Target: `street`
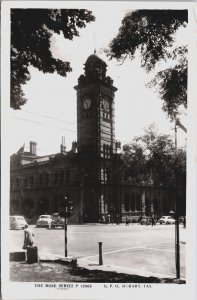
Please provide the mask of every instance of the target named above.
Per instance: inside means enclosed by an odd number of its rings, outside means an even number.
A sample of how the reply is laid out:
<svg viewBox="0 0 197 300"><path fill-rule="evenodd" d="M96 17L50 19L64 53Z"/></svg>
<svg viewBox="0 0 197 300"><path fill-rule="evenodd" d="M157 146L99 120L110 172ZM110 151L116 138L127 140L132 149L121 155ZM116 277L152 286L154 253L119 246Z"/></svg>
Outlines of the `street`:
<svg viewBox="0 0 197 300"><path fill-rule="evenodd" d="M98 242L102 242L103 260L103 265L111 265L119 269L123 272L128 273L138 274L146 276L169 277L176 277L175 260L175 225L164 225L150 226L134 224L127 226L124 224L118 225L110 224L108 225L68 225L68 256L76 257L79 261L88 263L91 265L98 265L99 258L98 253L99 249ZM60 229L51 230L44 228L36 228L35 225L30 225L35 235L35 244L38 248L39 253L48 253L62 255L64 256L65 247L64 242L64 230ZM181 278L185 278L185 240L186 230L180 225L180 270ZM22 249L24 235L23 230L10 230L11 240L11 251Z"/></svg>

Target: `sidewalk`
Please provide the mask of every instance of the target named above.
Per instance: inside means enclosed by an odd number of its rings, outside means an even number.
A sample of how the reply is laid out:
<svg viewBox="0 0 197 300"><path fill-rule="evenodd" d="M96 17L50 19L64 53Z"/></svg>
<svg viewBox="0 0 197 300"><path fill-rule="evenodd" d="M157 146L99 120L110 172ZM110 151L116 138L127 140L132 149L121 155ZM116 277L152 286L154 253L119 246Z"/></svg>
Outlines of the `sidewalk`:
<svg viewBox="0 0 197 300"><path fill-rule="evenodd" d="M95 264L91 263L84 259L79 259L76 265L76 260L71 257L64 257L59 255L55 255L48 253L39 253L39 262L32 264L28 264L25 260L21 261L10 261L10 280L17 282L88 282L97 283L101 282L118 283L169 283L184 284L186 280L178 280L178 281L174 278L163 278L157 277L152 274L147 272L143 275L138 274L137 270L128 272L127 268L120 267L108 265L99 266L99 264ZM25 256L25 250L21 251ZM53 275L51 278L51 273Z"/></svg>

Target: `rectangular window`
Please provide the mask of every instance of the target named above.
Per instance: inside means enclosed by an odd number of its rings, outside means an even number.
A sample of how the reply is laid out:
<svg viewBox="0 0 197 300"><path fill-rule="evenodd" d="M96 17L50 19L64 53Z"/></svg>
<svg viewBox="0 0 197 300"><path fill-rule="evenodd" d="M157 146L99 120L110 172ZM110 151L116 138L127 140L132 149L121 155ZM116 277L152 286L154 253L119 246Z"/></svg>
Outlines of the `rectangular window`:
<svg viewBox="0 0 197 300"><path fill-rule="evenodd" d="M133 193L131 196L130 203L130 207L132 211L135 211L135 196Z"/></svg>
<svg viewBox="0 0 197 300"><path fill-rule="evenodd" d="M30 179L30 184L33 185L34 185L34 176L31 176Z"/></svg>
<svg viewBox="0 0 197 300"><path fill-rule="evenodd" d="M58 172L57 169L54 173L54 184L58 184Z"/></svg>
<svg viewBox="0 0 197 300"><path fill-rule="evenodd" d="M45 176L45 184L48 185L49 183L49 173L46 173Z"/></svg>
<svg viewBox="0 0 197 300"><path fill-rule="evenodd" d="M43 185L43 174L40 174L39 177L39 184L42 185Z"/></svg>
<svg viewBox="0 0 197 300"><path fill-rule="evenodd" d="M64 180L64 170L60 170L60 175L59 173L60 177L59 180L60 184L63 184Z"/></svg>
<svg viewBox="0 0 197 300"><path fill-rule="evenodd" d="M140 195L136 195L136 209L137 211L141 211L141 199Z"/></svg>
<svg viewBox="0 0 197 300"><path fill-rule="evenodd" d="M124 200L124 208L126 212L129 212L129 195L125 195Z"/></svg>

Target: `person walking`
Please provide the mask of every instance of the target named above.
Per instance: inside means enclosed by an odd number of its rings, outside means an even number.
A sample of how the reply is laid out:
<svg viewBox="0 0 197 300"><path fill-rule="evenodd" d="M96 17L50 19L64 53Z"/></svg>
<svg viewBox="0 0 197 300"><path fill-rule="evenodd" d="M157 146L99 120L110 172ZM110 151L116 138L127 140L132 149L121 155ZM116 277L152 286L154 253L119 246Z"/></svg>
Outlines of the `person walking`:
<svg viewBox="0 0 197 300"><path fill-rule="evenodd" d="M126 222L126 226L130 225L129 224L129 220L127 215L125 220Z"/></svg>
<svg viewBox="0 0 197 300"><path fill-rule="evenodd" d="M153 217L152 216L151 222L152 220L152 226L154 226L155 225L155 221Z"/></svg>
<svg viewBox="0 0 197 300"><path fill-rule="evenodd" d="M24 232L24 242L23 249L27 249L27 247L32 246L33 246L34 242L34 234L32 230L27 226L29 225L25 225Z"/></svg>

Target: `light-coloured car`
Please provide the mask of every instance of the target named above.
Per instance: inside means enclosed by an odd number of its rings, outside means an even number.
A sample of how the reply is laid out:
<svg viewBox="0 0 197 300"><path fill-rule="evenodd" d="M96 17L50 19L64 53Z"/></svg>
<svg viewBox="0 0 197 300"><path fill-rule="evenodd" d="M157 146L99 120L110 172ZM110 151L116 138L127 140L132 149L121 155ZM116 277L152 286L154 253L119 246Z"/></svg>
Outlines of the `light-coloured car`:
<svg viewBox="0 0 197 300"><path fill-rule="evenodd" d="M49 228L54 229L59 227L60 228L64 228L65 224L65 217L62 216L58 213L54 213L53 215L52 213L52 218L51 227Z"/></svg>
<svg viewBox="0 0 197 300"><path fill-rule="evenodd" d="M175 219L174 219L170 216L162 216L158 221L159 224L175 224Z"/></svg>
<svg viewBox="0 0 197 300"><path fill-rule="evenodd" d="M24 217L22 216L12 215L14 216L10 216L10 229L24 229L25 225L27 225L27 223Z"/></svg>
<svg viewBox="0 0 197 300"><path fill-rule="evenodd" d="M37 227L50 227L51 225L52 218L51 215L40 215L40 216L36 224Z"/></svg>

